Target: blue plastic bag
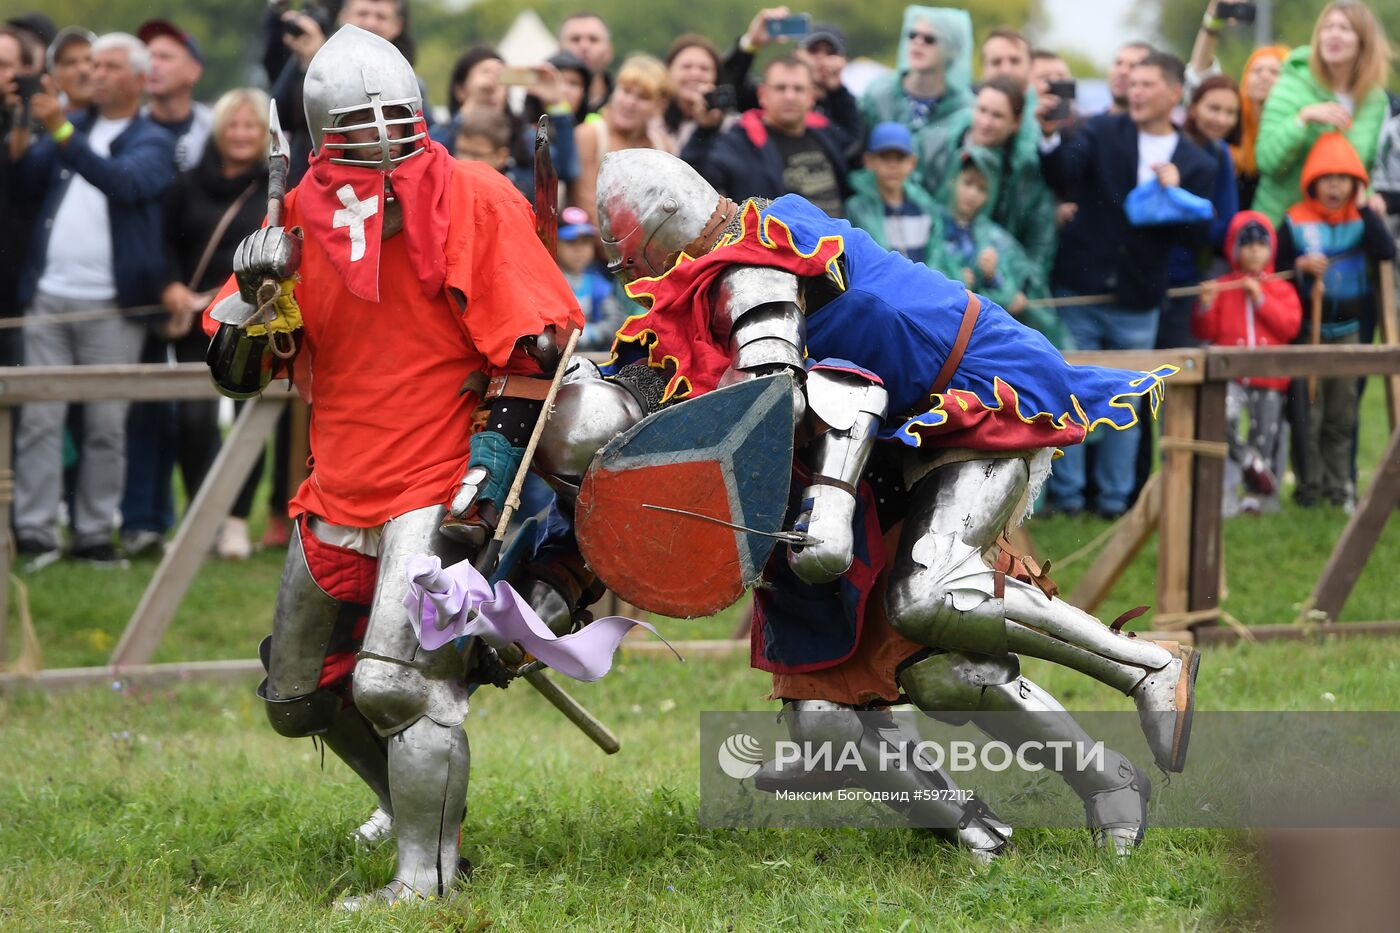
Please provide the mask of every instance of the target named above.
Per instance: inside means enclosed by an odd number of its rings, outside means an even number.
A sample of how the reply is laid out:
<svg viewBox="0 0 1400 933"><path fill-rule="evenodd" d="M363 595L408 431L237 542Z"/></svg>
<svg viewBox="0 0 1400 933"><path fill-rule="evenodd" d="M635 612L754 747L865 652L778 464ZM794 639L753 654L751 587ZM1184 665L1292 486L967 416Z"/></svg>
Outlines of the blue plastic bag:
<svg viewBox="0 0 1400 933"><path fill-rule="evenodd" d="M1134 188L1128 195L1124 204L1125 213L1133 226L1149 226L1208 222L1214 218L1214 208L1211 202L1179 187L1164 188L1154 177Z"/></svg>

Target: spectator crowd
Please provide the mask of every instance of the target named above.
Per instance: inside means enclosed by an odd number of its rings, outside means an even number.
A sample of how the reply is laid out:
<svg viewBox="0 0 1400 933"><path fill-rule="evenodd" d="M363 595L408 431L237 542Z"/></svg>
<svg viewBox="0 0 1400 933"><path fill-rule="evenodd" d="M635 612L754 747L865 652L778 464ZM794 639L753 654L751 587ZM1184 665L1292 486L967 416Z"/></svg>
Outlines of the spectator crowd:
<svg viewBox="0 0 1400 933"><path fill-rule="evenodd" d="M618 57L603 18L579 11L559 23L557 52L538 62L507 61L488 43L463 50L440 89L420 80L432 137L460 158L487 162L533 199L535 127L546 114L562 197L558 259L588 318L580 348L605 351L631 304L599 264L594 185L604 155L632 147L672 152L734 200L798 194L910 260L935 268L1000 305L1062 350L1371 343L1378 325L1378 261L1394 259L1400 209L1400 99L1387 92L1391 53L1382 26L1364 2L1337 0L1323 8L1305 45L1256 47L1238 77L1223 72L1215 52L1222 31L1237 27L1209 0L1189 58L1138 40L1122 44L1107 73L1108 109L1083 112L1067 61L1006 24L977 39L966 11L910 5L899 22L896 67L858 80L844 31L783 7L760 10L727 49L698 34L679 35L660 58L642 51ZM311 141L301 102L302 75L331 32L348 23L382 35L414 60L407 0L269 6L262 59L267 89L237 88L196 100L205 59L197 39L165 19L103 36L34 12L0 26L0 203L8 220L0 232L0 363L47 366L203 361L205 344L198 318L229 271L234 246L261 223L267 199L268 100L275 100L291 145L292 184L305 172ZM216 402L24 404L15 437L14 538L32 569L64 555L108 565L160 549L175 520L174 472L192 498L220 447ZM1326 378L1313 385L1278 378L1230 385L1227 512L1277 509L1281 476L1292 468L1298 505L1353 505L1359 382ZM1066 451L1047 485L1045 508L1117 516L1131 506L1151 451L1138 428ZM245 558L256 474L244 489L218 537L222 557ZM280 440L266 544L285 539L285 435Z"/></svg>

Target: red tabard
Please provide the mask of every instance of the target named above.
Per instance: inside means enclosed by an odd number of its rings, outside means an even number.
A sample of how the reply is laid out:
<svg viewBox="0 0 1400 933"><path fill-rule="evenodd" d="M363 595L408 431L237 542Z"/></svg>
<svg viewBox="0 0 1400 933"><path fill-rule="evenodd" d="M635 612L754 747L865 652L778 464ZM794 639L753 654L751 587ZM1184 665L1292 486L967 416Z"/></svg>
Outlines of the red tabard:
<svg viewBox="0 0 1400 933"><path fill-rule="evenodd" d="M446 286L435 298L426 300L401 235L383 241L379 275L380 303L354 296L345 286L321 243L306 242L295 293L304 321L294 373L298 389L312 404L311 433L312 473L291 501L291 514L311 513L337 524L368 528L415 509L448 502L468 463L472 415L479 400L473 393L460 394L465 380L476 371L492 375L504 371L517 339L541 332L548 324L582 326L582 315L572 291L535 235L533 216L527 203L502 175L476 163L457 163L452 174ZM286 226L298 225L295 190L286 199ZM218 325L206 316L205 331L212 333ZM453 291L465 297L465 310L460 310ZM231 279L219 298L236 288Z"/></svg>

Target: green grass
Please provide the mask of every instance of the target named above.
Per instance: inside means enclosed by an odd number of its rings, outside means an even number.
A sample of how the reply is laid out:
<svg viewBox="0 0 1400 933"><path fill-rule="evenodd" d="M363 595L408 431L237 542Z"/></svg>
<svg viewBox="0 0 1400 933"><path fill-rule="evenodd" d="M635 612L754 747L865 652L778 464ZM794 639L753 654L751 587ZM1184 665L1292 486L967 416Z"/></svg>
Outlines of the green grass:
<svg viewBox="0 0 1400 933"><path fill-rule="evenodd" d="M710 831L697 826L698 710L771 708L768 679L736 656L686 662L628 656L603 683L570 688L623 737L623 753L605 758L524 685L480 692L468 724L473 746L472 802L462 844L478 869L469 887L439 905L348 918L327 909L335 897L384 884L391 870L391 850L355 851L346 834L370 812L371 798L339 762L271 733L249 683L133 692L99 688L52 696L23 693L0 698L0 930L627 929L1233 929L1268 925L1254 842L1246 833L1158 830L1128 865L1101 858L1082 831L1018 831L1016 853L984 871L950 848L914 831ZM1211 648L1203 664L1199 700L1203 709L1400 709L1400 640L1358 639ZM1288 622L1305 598L1346 520L1339 510L1282 513L1226 523L1227 609L1248 624ZM26 578L46 667L103 664L155 566L149 560L120 573L60 564ZM250 657L269 625L282 556L261 552L243 564L207 563L157 655L157 661ZM1388 528L1342 619L1400 618L1388 571L1400 558L1400 531ZM1026 672L1076 709L1127 709L1124 698L1077 674L1032 661ZM1036 519L1031 528L1045 557L1064 557L1104 529L1098 519ZM1149 543L1102 610L1107 618L1152 597L1156 546ZM1380 386L1372 385L1362 413L1363 484L1385 443ZM668 638L727 638L734 626L733 610L713 620L661 623ZM1055 573L1067 591L1089 562Z"/></svg>
<svg viewBox="0 0 1400 933"><path fill-rule="evenodd" d="M108 689L0 699L6 762L0 788L0 928L97 930L526 929L897 929L908 920L914 929L1187 929L1258 926L1264 911L1251 840L1244 834L1158 830L1127 866L1100 857L1081 830L1022 831L1016 853L987 871L927 835L906 831L718 831L696 826L698 709L769 709L766 678L737 658L678 661L629 658L602 683L572 689L620 733L624 751L606 758L524 685L481 692L469 722L473 754L471 801L463 849L478 868L468 889L439 906L345 918L327 910L334 897L383 884L392 868L389 848L357 853L344 837L372 807L370 796L333 756L322 771L310 742L281 739L269 729L248 684L123 693ZM1275 643L1214 649L1207 658L1199 697L1203 709L1400 708L1400 641L1355 639L1321 645ZM1031 662L1028 673L1078 708L1124 709L1124 699L1070 672Z"/></svg>

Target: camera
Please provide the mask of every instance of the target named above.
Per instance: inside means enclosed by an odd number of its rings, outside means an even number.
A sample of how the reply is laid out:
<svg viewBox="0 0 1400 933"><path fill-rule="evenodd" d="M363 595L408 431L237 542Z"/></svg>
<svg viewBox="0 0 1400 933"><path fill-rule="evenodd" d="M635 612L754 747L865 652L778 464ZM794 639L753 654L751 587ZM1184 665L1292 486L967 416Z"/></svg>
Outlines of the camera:
<svg viewBox="0 0 1400 933"><path fill-rule="evenodd" d="M39 92L41 88L39 75L15 75L13 79L16 87L16 91L21 100L27 104L34 94Z"/></svg>
<svg viewBox="0 0 1400 933"><path fill-rule="evenodd" d="M733 110L737 105L737 99L735 89L732 85L720 85L702 95L706 109L717 109L723 111Z"/></svg>
<svg viewBox="0 0 1400 933"><path fill-rule="evenodd" d="M1256 21L1257 5L1253 2L1221 2L1217 4L1215 15L1220 20L1232 20L1238 23L1252 23Z"/></svg>
<svg viewBox="0 0 1400 933"><path fill-rule="evenodd" d="M299 12L315 21L324 35L329 35L333 28L334 20L330 10L322 0L303 0ZM305 34L306 30L296 19L281 20L280 29L284 35L298 37ZM288 0L270 0L268 9L280 16L292 8Z"/></svg>

